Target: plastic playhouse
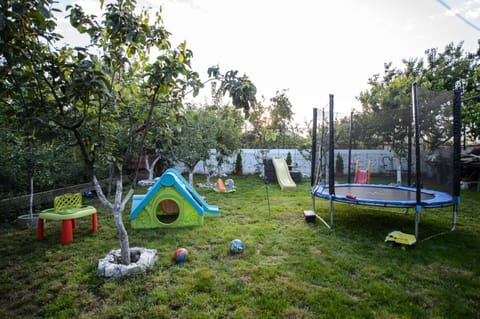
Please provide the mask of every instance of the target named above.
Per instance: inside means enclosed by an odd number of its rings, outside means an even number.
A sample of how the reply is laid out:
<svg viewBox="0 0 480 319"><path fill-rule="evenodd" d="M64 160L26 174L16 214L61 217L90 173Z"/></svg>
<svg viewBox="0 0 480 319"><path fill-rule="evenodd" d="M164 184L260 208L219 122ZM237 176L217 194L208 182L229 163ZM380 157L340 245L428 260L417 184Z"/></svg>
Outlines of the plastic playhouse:
<svg viewBox="0 0 480 319"><path fill-rule="evenodd" d="M203 218L205 213L218 215L220 212L217 206L208 205L205 201L181 175L176 169L168 169L160 177L156 179L154 185L150 188L146 194L133 196L130 216L131 220L131 224L133 228L169 228L191 226L203 225Z"/></svg>

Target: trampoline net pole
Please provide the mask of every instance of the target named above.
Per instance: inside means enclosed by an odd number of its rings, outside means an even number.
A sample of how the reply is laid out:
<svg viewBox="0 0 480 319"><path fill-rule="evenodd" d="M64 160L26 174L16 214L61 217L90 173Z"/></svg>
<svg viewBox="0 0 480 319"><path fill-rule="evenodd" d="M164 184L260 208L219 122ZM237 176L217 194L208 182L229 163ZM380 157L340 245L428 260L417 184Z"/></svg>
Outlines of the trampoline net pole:
<svg viewBox="0 0 480 319"><path fill-rule="evenodd" d="M416 204L418 207L421 203L421 179L420 148L420 134L419 113L417 91L417 83L413 83L412 90L412 97L413 119L414 126L415 148L415 154L416 176Z"/></svg>
<svg viewBox="0 0 480 319"><path fill-rule="evenodd" d="M330 227L333 227L333 216L334 212L333 207L333 196L335 196L334 162L334 95L330 93L329 100L329 183L330 205Z"/></svg>
<svg viewBox="0 0 480 319"><path fill-rule="evenodd" d="M311 186L312 188L315 184L315 169L316 157L317 147L316 149L317 141L317 108L313 108L313 116L312 137L312 144L311 153L312 151L311 160Z"/></svg>
<svg viewBox="0 0 480 319"><path fill-rule="evenodd" d="M451 231L454 231L456 227L458 210L459 205L460 201L460 191L461 169L461 130L462 126L461 115L461 110L462 104L461 93L462 91L460 87L458 87L454 90L453 109L453 136L454 140L453 147L453 166L454 172L453 185L453 189L452 191L455 202L453 206L452 219L452 226Z"/></svg>
<svg viewBox="0 0 480 319"><path fill-rule="evenodd" d="M415 221L415 237L418 241L419 236L418 232L421 207L421 182L420 175L421 177L420 163L420 131L418 102L417 91L417 83L413 83L412 88L412 102L413 116L414 130L415 144L415 148L416 180L416 198Z"/></svg>
<svg viewBox="0 0 480 319"><path fill-rule="evenodd" d="M329 98L329 174L328 179L329 183L329 193L331 196L335 194L334 165L334 95L330 93Z"/></svg>
<svg viewBox="0 0 480 319"><path fill-rule="evenodd" d="M330 198L330 227L333 227L334 219L334 205L333 200L334 199Z"/></svg>
<svg viewBox="0 0 480 319"><path fill-rule="evenodd" d="M325 144L325 110L326 109L322 108L322 118L321 133L320 142L319 161L318 166L317 179L316 183L320 183L320 179L325 185L326 181L325 179L326 177L326 170L325 163L326 165L325 156L324 146Z"/></svg>
<svg viewBox="0 0 480 319"><path fill-rule="evenodd" d="M347 177L347 183L350 184L351 182L351 174L352 154L352 145L353 125L353 112L352 110L350 114L349 131L349 139L348 158L348 163L347 168L348 166Z"/></svg>

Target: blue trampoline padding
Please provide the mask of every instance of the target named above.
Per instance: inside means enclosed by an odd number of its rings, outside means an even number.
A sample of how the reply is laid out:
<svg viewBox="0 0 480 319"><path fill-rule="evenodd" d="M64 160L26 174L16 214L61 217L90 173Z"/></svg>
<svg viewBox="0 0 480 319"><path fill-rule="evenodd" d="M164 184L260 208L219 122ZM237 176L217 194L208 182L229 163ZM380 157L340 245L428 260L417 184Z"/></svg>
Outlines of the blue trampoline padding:
<svg viewBox="0 0 480 319"><path fill-rule="evenodd" d="M364 205L390 207L407 208L412 208L416 206L416 188L412 187L394 185L372 184L335 184L335 194L329 194L329 185L325 184L320 184L312 187L311 194L314 196L326 199L331 199L335 201ZM454 199L450 194L433 190L421 189L421 206L426 207L437 207L450 206L454 204Z"/></svg>

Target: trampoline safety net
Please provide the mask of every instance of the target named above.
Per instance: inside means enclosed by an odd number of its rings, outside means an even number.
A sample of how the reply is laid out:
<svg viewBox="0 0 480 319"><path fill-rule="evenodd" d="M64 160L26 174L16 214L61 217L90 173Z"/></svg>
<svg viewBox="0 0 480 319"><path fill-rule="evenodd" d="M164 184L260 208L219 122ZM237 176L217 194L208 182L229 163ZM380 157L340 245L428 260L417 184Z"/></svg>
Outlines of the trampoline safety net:
<svg viewBox="0 0 480 319"><path fill-rule="evenodd" d="M333 172L335 184L354 182L354 165L347 165L360 159L360 167L365 169L370 161L372 168L370 184L395 184L398 179L397 174L401 174L401 184L407 186L415 186L417 178L417 166L416 168L414 117L412 105L412 91L410 87L405 87L379 99L373 99L362 103L363 110L344 117L330 116L329 111L324 109L320 115L317 136L317 163L315 168L316 180L315 184L329 184L330 176ZM453 112L454 96L453 92L427 90L419 86L417 92L420 158L419 162L420 186L424 188L447 193L453 196L454 184L454 123ZM330 167L330 143L333 143L333 170ZM330 128L334 131L333 141L329 137ZM343 167L339 163L338 157L342 157ZM384 150L383 156L375 155Z"/></svg>

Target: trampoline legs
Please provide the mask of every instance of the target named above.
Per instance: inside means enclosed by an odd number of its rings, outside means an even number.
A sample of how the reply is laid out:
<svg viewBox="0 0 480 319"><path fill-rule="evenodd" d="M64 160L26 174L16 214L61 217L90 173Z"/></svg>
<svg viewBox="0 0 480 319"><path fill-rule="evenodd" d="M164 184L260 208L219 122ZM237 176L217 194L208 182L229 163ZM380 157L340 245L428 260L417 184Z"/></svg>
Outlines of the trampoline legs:
<svg viewBox="0 0 480 319"><path fill-rule="evenodd" d="M333 226L333 202L334 201L330 200L330 224L327 222L320 216L316 213L315 202L315 198L316 197L312 196L312 210L316 217L329 229L331 229Z"/></svg>
<svg viewBox="0 0 480 319"><path fill-rule="evenodd" d="M455 203L453 207L452 220L452 226L451 231L454 231L456 229L457 217L458 207L458 203L459 202Z"/></svg>
<svg viewBox="0 0 480 319"><path fill-rule="evenodd" d="M418 242L419 236L419 226L420 218L421 206L416 206L415 213L415 237Z"/></svg>

